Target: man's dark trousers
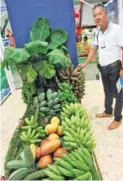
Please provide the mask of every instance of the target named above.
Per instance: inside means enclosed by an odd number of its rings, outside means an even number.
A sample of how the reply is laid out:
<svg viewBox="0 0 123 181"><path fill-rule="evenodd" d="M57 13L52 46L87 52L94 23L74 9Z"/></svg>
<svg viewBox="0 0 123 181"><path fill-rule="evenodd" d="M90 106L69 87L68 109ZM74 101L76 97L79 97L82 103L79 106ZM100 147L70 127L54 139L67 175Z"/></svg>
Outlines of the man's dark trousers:
<svg viewBox="0 0 123 181"><path fill-rule="evenodd" d="M101 75L104 89L105 97L105 112L108 114L112 114L112 110L113 98L114 96L116 99L116 101L114 111L114 116L116 121L121 121L122 117L121 112L122 112L123 104L123 90L122 88L119 94L117 91L116 84L119 77L119 75L121 68L121 63L122 62L118 61L115 63L111 64L104 67L100 67L102 66L98 65L98 69L99 68Z"/></svg>

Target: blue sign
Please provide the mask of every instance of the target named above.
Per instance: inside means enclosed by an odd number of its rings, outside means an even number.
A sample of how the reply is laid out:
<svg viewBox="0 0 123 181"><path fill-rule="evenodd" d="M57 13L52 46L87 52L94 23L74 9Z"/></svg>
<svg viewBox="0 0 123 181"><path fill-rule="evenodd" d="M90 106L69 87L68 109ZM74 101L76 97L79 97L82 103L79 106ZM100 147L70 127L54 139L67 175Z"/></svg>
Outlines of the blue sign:
<svg viewBox="0 0 123 181"><path fill-rule="evenodd" d="M40 17L44 17L48 19L51 25L52 30L53 29L61 29L67 31L68 35L68 41L67 45L69 50L70 56L75 66L76 65L78 64L77 56L76 41L75 25L74 14L74 10L73 1L71 0L20 0L5 0L6 2L7 7L12 30L15 40L17 48L18 47L23 47L23 45L29 41L29 33L35 20Z"/></svg>

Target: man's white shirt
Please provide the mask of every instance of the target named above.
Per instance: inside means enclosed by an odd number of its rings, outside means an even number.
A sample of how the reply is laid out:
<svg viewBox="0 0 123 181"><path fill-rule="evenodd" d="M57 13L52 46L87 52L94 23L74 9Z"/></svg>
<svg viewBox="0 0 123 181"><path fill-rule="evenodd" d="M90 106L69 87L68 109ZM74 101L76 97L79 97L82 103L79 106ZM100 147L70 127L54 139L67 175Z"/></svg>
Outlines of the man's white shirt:
<svg viewBox="0 0 123 181"><path fill-rule="evenodd" d="M123 47L123 30L121 30L120 26L116 24L109 22L108 26L105 32L104 33L99 29L97 29L94 40L94 45L98 46L99 54L99 63L101 66L105 66L110 64L116 61L121 59L121 47Z"/></svg>

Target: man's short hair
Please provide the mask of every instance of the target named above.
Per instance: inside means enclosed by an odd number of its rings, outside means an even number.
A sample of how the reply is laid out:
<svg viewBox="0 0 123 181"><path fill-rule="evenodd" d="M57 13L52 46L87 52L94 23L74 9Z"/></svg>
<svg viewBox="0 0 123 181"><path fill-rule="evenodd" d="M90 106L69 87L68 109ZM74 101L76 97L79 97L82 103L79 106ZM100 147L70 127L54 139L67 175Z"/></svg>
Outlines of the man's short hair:
<svg viewBox="0 0 123 181"><path fill-rule="evenodd" d="M106 9L104 5L102 4L96 4L93 8L93 10L98 7L102 7L102 8Z"/></svg>

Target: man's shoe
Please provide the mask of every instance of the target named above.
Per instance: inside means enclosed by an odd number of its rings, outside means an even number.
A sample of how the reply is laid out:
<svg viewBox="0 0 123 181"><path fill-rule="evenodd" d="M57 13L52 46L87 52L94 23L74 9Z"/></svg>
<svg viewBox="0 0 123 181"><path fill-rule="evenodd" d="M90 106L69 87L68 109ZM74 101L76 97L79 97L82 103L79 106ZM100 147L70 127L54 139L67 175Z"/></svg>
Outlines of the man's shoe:
<svg viewBox="0 0 123 181"><path fill-rule="evenodd" d="M108 127L108 130L112 130L118 128L120 126L121 122L122 121L118 121L114 120Z"/></svg>
<svg viewBox="0 0 123 181"><path fill-rule="evenodd" d="M96 114L96 117L99 118L109 118L114 116L112 114L108 114L104 112L102 113Z"/></svg>

